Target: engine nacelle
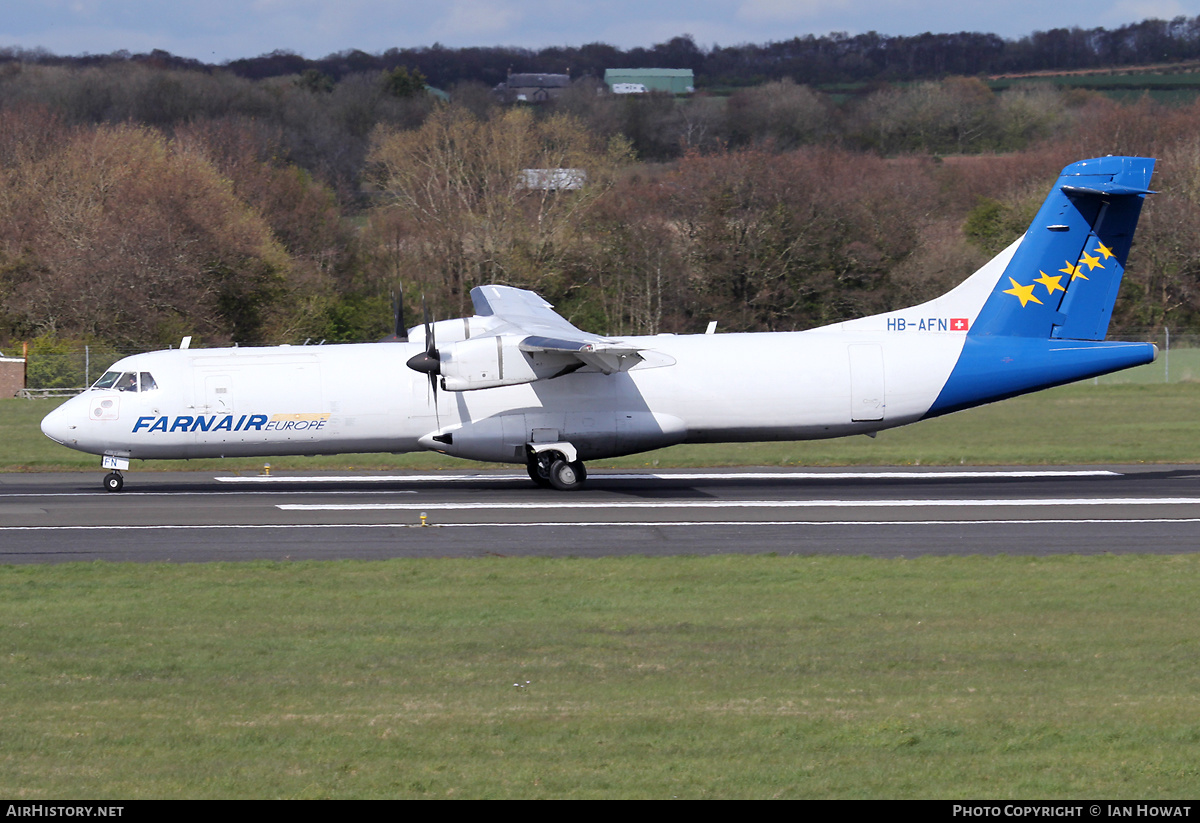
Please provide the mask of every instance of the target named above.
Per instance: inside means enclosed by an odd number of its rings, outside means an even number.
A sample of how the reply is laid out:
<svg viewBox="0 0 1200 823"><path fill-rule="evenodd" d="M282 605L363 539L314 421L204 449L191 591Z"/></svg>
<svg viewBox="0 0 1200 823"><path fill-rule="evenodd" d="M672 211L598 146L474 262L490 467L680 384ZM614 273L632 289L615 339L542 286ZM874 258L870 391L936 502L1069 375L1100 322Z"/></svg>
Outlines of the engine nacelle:
<svg viewBox="0 0 1200 823"><path fill-rule="evenodd" d="M447 346L439 346L442 387L450 391L465 391L521 384L555 376L576 361L571 356L553 353L527 353L519 349L521 337L513 335L500 335L459 341Z"/></svg>
<svg viewBox="0 0 1200 823"><path fill-rule="evenodd" d="M497 325L496 319L492 317L475 316L436 321L432 325L435 339L439 347L447 344L466 340L486 334ZM422 324L411 328L408 332L408 343L426 344L425 328Z"/></svg>

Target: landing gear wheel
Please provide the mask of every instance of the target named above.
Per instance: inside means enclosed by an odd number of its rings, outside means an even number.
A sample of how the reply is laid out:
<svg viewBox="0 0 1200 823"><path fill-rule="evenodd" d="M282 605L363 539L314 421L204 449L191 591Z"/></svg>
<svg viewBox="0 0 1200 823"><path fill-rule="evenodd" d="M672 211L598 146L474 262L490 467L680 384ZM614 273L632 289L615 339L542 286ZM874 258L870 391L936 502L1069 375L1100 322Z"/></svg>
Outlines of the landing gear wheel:
<svg viewBox="0 0 1200 823"><path fill-rule="evenodd" d="M527 462L526 466L529 477L538 486L544 488L550 488L551 484L549 476L550 461L548 457L544 457L540 455L536 455Z"/></svg>
<svg viewBox="0 0 1200 823"><path fill-rule="evenodd" d="M556 459L551 464L549 470L549 481L552 487L561 491L572 491L580 488L586 476L586 471L581 462L577 461L569 463L561 459Z"/></svg>
<svg viewBox="0 0 1200 823"><path fill-rule="evenodd" d="M121 474L114 471L105 476L104 481L104 487L107 492L121 492L123 485L123 478Z"/></svg>

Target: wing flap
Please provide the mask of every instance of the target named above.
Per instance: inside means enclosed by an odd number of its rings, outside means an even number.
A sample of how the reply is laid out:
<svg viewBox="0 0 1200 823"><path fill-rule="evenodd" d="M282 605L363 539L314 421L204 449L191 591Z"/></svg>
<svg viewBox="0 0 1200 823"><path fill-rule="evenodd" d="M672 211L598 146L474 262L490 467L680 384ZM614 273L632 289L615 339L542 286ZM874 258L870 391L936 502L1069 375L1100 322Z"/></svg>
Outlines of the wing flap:
<svg viewBox="0 0 1200 823"><path fill-rule="evenodd" d="M586 365L608 374L627 371L644 359L639 349L621 344L610 344L596 338L576 338L572 339L537 336L528 336L519 343L520 351L532 353L559 353L571 355Z"/></svg>

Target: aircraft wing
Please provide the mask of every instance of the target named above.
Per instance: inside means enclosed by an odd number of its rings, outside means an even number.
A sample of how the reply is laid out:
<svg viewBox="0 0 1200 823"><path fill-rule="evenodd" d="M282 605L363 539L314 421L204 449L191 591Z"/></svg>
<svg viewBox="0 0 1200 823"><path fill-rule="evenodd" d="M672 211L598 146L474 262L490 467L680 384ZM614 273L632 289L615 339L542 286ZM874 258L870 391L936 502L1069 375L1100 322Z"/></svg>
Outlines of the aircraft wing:
<svg viewBox="0 0 1200 823"><path fill-rule="evenodd" d="M644 359L640 350L627 344L582 331L554 311L552 305L534 292L505 286L489 285L473 288L471 296L477 316L494 318L490 333L520 336L519 350L526 352L569 355L579 361L581 365L590 366L606 374L627 370Z"/></svg>

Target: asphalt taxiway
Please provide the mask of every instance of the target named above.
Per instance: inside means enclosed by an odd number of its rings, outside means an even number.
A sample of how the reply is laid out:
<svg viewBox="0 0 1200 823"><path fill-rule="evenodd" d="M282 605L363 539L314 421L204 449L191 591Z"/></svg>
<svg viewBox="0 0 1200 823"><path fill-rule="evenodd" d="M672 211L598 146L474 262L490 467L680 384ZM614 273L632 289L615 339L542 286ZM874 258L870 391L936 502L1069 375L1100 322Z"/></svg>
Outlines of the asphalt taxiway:
<svg viewBox="0 0 1200 823"><path fill-rule="evenodd" d="M129 472L123 493L104 493L98 473L0 474L0 562L135 561L205 562L218 560L502 556L576 556L750 553L867 555L888 557L944 554L1182 553L1200 550L1200 466L1116 466L1071 468L750 470L593 471L586 488L572 494L536 489L521 471L403 474L235 476L229 474Z"/></svg>

